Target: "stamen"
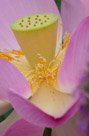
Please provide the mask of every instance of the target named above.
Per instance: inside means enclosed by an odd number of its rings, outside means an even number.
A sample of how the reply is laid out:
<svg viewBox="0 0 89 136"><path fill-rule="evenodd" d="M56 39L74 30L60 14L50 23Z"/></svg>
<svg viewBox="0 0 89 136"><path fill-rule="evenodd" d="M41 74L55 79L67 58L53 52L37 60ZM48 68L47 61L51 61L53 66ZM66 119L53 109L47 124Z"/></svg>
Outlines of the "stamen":
<svg viewBox="0 0 89 136"><path fill-rule="evenodd" d="M23 50L17 50L11 49L13 50L5 49L2 51L0 49L0 57L1 57L9 61L16 60L16 58L18 58L22 55L24 55L22 51Z"/></svg>
<svg viewBox="0 0 89 136"><path fill-rule="evenodd" d="M57 54L54 59L56 60L59 55L60 52L62 48L60 47Z"/></svg>
<svg viewBox="0 0 89 136"><path fill-rule="evenodd" d="M68 43L70 39L70 34L66 32L63 38L64 41L62 45L61 43L62 48L65 48Z"/></svg>
<svg viewBox="0 0 89 136"><path fill-rule="evenodd" d="M36 83L39 89L41 82L45 81L52 86L52 83L51 85L50 80L54 80L55 83L56 79L57 73L59 66L60 65L55 65L54 68L50 68L50 65L48 65L46 59L39 54L37 54L38 58L37 62L35 66L35 69L33 70L29 73L28 72L27 78L28 76L29 80L28 82L30 83L31 90L33 90L32 92L34 92L34 88L34 87ZM29 74L33 75L32 76L32 78L29 78Z"/></svg>
<svg viewBox="0 0 89 136"><path fill-rule="evenodd" d="M66 32L63 38L64 42L61 44L60 45L59 49L56 56L55 56L54 60L56 60L59 56L60 52L65 48L66 48L66 46L68 43L70 39L70 34ZM61 25L60 23L59 34L60 36L60 31Z"/></svg>
<svg viewBox="0 0 89 136"><path fill-rule="evenodd" d="M10 61L13 60L13 57L12 57L8 54L4 52L0 51L0 57Z"/></svg>
<svg viewBox="0 0 89 136"><path fill-rule="evenodd" d="M60 33L62 26L62 22L60 22L59 30L58 37L58 41L60 37Z"/></svg>

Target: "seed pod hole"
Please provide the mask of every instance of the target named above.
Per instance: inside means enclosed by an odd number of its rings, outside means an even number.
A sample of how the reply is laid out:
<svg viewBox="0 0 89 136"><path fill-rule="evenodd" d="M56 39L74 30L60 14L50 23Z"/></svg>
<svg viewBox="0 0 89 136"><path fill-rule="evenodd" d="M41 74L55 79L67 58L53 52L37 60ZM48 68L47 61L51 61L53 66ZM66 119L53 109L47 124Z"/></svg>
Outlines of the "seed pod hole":
<svg viewBox="0 0 89 136"><path fill-rule="evenodd" d="M19 25L22 25L22 23L19 23Z"/></svg>
<svg viewBox="0 0 89 136"><path fill-rule="evenodd" d="M28 26L25 27L28 28Z"/></svg>
<svg viewBox="0 0 89 136"><path fill-rule="evenodd" d="M24 22L23 18L21 21L22 22Z"/></svg>
<svg viewBox="0 0 89 136"><path fill-rule="evenodd" d="M27 21L30 22L30 20Z"/></svg>
<svg viewBox="0 0 89 136"><path fill-rule="evenodd" d="M28 17L28 19L31 19L31 17Z"/></svg>
<svg viewBox="0 0 89 136"><path fill-rule="evenodd" d="M48 21L45 20L44 22L46 23Z"/></svg>

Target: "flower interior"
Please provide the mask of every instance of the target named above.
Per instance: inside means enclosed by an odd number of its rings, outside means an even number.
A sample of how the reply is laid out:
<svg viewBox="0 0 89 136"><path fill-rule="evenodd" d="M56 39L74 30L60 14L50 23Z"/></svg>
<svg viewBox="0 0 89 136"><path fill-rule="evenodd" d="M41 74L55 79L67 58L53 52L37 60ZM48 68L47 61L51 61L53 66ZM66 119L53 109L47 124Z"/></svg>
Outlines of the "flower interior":
<svg viewBox="0 0 89 136"><path fill-rule="evenodd" d="M15 20L15 21L12 22L10 26L12 29L18 42L22 49L18 50L13 49L11 50L6 49L2 50L4 51L0 50L0 57L1 57L11 62L12 63L20 70L27 80L31 89L33 95L40 86L42 82L46 82L48 84L52 87L53 87L57 90L59 90L59 87L57 83L57 73L62 61L65 51L66 44L69 42L69 35L67 32L64 36L64 41L62 45L61 43L57 54L55 57L56 42L57 38L57 32L58 16L54 14L50 13L40 13L38 14L34 14L25 16Z"/></svg>

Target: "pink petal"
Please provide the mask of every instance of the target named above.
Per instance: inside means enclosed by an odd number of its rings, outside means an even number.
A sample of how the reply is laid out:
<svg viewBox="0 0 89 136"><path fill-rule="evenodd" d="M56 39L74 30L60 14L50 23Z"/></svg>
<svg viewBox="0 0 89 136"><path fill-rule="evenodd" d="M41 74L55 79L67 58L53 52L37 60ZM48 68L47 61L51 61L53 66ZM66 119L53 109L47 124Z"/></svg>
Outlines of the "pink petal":
<svg viewBox="0 0 89 136"><path fill-rule="evenodd" d="M77 115L73 117L62 125L58 127L53 129L52 132L52 136L85 136L84 133L80 134L79 132L78 134L77 126L76 121L77 123Z"/></svg>
<svg viewBox="0 0 89 136"><path fill-rule="evenodd" d="M89 15L89 0L81 0L84 6L85 10L85 16Z"/></svg>
<svg viewBox="0 0 89 136"><path fill-rule="evenodd" d="M1 115L10 110L12 107L10 103L6 102L0 100L0 115Z"/></svg>
<svg viewBox="0 0 89 136"><path fill-rule="evenodd" d="M0 22L0 48L19 48L18 45L17 41L16 41L14 36L9 26L10 26L10 23L17 18L19 18L19 17L34 13L41 12L50 12L58 14L60 16L56 5L54 1L55 0L18 0L20 1L16 0L15 1L13 0L1 0L0 3L0 19L1 17Z"/></svg>
<svg viewBox="0 0 89 136"><path fill-rule="evenodd" d="M84 8L82 3L81 0L62 0L61 11L62 18L63 26L64 33L67 32L71 33L74 29L76 25L81 21L79 20L82 20L84 16Z"/></svg>
<svg viewBox="0 0 89 136"><path fill-rule="evenodd" d="M15 109L24 119L33 124L44 127L48 127L50 128L55 127L62 124L65 120L67 120L74 114L77 109L78 103L79 103L79 99L76 100L71 106L61 117L57 118L55 118L55 117L48 114L44 112L34 105L28 100L26 100L23 96L19 95L16 91L12 90L8 90L9 92L9 98L12 105Z"/></svg>
<svg viewBox="0 0 89 136"><path fill-rule="evenodd" d="M0 99L8 100L8 88L12 88L17 90L19 94L20 93L24 95L24 96L29 97L31 94L29 86L24 76L20 73L18 69L14 67L14 65L2 58L0 58L0 72L1 70L0 75Z"/></svg>
<svg viewBox="0 0 89 136"><path fill-rule="evenodd" d="M4 121L0 123L0 136L2 136L2 135L4 132L12 123L21 118L14 110L8 117L8 118L4 120Z"/></svg>
<svg viewBox="0 0 89 136"><path fill-rule="evenodd" d="M22 119L21 119L17 121L10 126L5 132L2 136L42 136L44 131L44 128L43 128L33 125Z"/></svg>
<svg viewBox="0 0 89 136"><path fill-rule="evenodd" d="M58 80L60 88L60 91L68 93L68 92L72 92L75 87L78 84L81 77L84 73L87 67L87 63L89 63L89 17L88 17L82 21L77 27L73 33L72 35L66 51L61 67L59 68L58 75Z"/></svg>

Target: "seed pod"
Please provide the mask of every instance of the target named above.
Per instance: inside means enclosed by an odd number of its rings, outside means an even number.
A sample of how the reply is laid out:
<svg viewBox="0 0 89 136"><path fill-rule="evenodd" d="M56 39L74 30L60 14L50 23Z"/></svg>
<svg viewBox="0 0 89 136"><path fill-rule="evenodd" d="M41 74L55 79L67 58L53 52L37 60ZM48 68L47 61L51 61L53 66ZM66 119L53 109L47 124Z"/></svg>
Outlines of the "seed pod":
<svg viewBox="0 0 89 136"><path fill-rule="evenodd" d="M58 20L58 16L56 14L48 13L36 13L38 14L33 14L29 15L19 18L12 22L10 26L13 31L14 34L25 55L28 61L31 65L33 67L35 66L37 59L37 54L39 53L44 57L46 58L48 64L53 58L54 58L56 45L57 28Z"/></svg>

